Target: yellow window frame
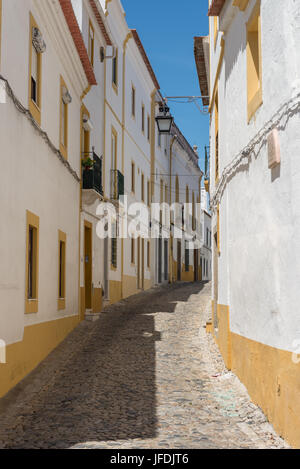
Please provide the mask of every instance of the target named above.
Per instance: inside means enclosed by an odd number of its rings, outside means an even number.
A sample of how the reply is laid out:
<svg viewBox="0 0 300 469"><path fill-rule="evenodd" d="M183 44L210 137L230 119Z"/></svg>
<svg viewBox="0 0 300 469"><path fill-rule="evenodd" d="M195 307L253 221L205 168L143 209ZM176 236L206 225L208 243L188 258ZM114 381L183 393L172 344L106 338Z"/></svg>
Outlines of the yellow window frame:
<svg viewBox="0 0 300 469"><path fill-rule="evenodd" d="M131 264L134 265L135 265L135 240L132 236L131 241Z"/></svg>
<svg viewBox="0 0 300 469"><path fill-rule="evenodd" d="M32 50L33 46L32 41L32 31L34 27L40 29L32 14L30 12L30 16L29 47L29 69L28 92L29 106L29 110L36 122L41 126L41 99L42 77L42 53L37 53L37 103L34 102L31 97L31 84L32 62Z"/></svg>
<svg viewBox="0 0 300 469"><path fill-rule="evenodd" d="M135 163L133 160L131 163L131 191L134 195L135 191Z"/></svg>
<svg viewBox="0 0 300 469"><path fill-rule="evenodd" d="M118 49L116 49L115 56L116 57L112 59L112 86L117 95L118 93ZM114 78L113 68L115 65L115 81Z"/></svg>
<svg viewBox="0 0 300 469"><path fill-rule="evenodd" d="M64 310L66 307L66 246L67 238L66 234L60 230L58 230L58 310ZM61 250L61 245L62 247L62 253ZM62 259L60 258L62 254Z"/></svg>
<svg viewBox="0 0 300 469"><path fill-rule="evenodd" d="M132 83L131 90L131 114L133 118L135 118L136 112L136 90L133 84Z"/></svg>
<svg viewBox="0 0 300 469"><path fill-rule="evenodd" d="M246 26L247 30L247 100L248 122L249 123L251 119L259 108L263 103L262 90L262 62L261 39L261 28L260 5L260 0L258 0L253 9L252 13Z"/></svg>
<svg viewBox="0 0 300 469"><path fill-rule="evenodd" d="M89 25L88 42L88 56L93 67L94 65L94 49L95 37L95 33L93 25L90 19L89 21Z"/></svg>

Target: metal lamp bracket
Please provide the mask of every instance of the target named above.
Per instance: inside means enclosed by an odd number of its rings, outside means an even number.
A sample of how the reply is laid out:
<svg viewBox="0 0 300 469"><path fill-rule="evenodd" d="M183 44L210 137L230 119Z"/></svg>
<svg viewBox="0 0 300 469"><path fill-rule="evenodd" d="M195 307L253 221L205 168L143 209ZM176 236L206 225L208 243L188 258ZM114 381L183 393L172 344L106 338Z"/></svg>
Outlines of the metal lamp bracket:
<svg viewBox="0 0 300 469"><path fill-rule="evenodd" d="M105 55L105 47L101 46L100 49L100 62L103 63L105 59L114 59L116 56L116 50L115 46L109 46L107 47L112 47L112 54L110 55Z"/></svg>

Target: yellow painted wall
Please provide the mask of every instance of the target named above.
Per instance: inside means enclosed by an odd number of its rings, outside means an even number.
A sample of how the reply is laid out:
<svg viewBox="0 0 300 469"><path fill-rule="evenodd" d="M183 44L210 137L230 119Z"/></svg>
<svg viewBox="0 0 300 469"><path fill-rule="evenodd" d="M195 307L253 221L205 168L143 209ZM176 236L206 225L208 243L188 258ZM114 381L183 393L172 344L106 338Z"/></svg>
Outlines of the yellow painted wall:
<svg viewBox="0 0 300 469"><path fill-rule="evenodd" d="M123 298L126 298L139 292L139 291L137 288L137 278L136 276L132 276L124 275L123 278Z"/></svg>
<svg viewBox="0 0 300 469"><path fill-rule="evenodd" d="M84 320L85 316L85 287L80 287L80 310L81 320Z"/></svg>
<svg viewBox="0 0 300 469"><path fill-rule="evenodd" d="M218 322L219 327L218 328L218 334L217 341L219 348L224 360L226 366L230 371L231 367L231 338L229 318L229 306L223 305L218 304L217 308Z"/></svg>
<svg viewBox="0 0 300 469"><path fill-rule="evenodd" d="M215 336L213 326L212 331L227 368L231 370L236 374L246 387L253 402L261 408L278 433L291 445L296 448L300 448L300 356L298 364L293 363L292 353L268 346L241 336L230 331L229 314L229 306L219 304L217 309L218 319L218 337ZM212 300L212 319L214 311L214 304Z"/></svg>
<svg viewBox="0 0 300 469"><path fill-rule="evenodd" d="M147 290L151 288L153 286L152 283L151 279L145 279L144 282L144 289Z"/></svg>
<svg viewBox="0 0 300 469"><path fill-rule="evenodd" d="M110 280L109 283L109 288L110 304L116 303L117 302L121 300L122 296L122 285L121 281L116 281Z"/></svg>
<svg viewBox="0 0 300 469"><path fill-rule="evenodd" d="M6 364L0 364L0 397L2 397L40 363L79 323L79 316L73 316L26 327L24 331L24 336L22 341L14 344L8 345L6 349Z"/></svg>
<svg viewBox="0 0 300 469"><path fill-rule="evenodd" d="M93 313L98 313L102 311L102 298L103 300L102 292L102 288L95 288L93 289L92 302L92 307Z"/></svg>
<svg viewBox="0 0 300 469"><path fill-rule="evenodd" d="M246 386L252 399L264 412L278 433L282 436L295 448L300 448L300 364L294 364L292 360L292 353L280 350L251 340L233 333L231 333L232 349L232 370Z"/></svg>
<svg viewBox="0 0 300 469"><path fill-rule="evenodd" d="M194 270L192 266L189 266L189 271L187 272L185 271L185 267L184 265L182 266L181 279L182 281L193 282L194 280Z"/></svg>

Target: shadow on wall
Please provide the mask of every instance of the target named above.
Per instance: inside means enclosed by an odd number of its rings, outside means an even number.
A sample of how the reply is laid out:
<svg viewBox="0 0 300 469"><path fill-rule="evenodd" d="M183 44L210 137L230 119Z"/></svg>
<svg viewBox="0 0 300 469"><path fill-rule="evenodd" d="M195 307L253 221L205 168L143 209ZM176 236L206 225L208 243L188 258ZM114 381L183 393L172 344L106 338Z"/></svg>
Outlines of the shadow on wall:
<svg viewBox="0 0 300 469"><path fill-rule="evenodd" d="M230 41L230 47L226 47L225 43L225 86L238 60L239 55L245 51L246 47L246 23L240 20L238 24L236 21L234 32L234 38L230 37L225 40Z"/></svg>
<svg viewBox="0 0 300 469"><path fill-rule="evenodd" d="M84 345L80 344L77 351L65 362L62 347L52 353L57 353L58 366L53 376L49 376L49 383L41 383L41 392L37 392L34 397L36 401L32 410L21 409L22 417L22 432L14 431L13 438L5 447L18 448L18 436L22 441L21 448L68 448L80 443L139 438L140 439L155 438L157 429L156 404L156 366L155 343L161 339L160 332L155 331L155 312L170 314L174 312L178 301L187 301L190 295L202 290L205 284L199 283L196 288L194 283L190 293L186 287L183 292L179 285L154 289L124 300L117 304L108 307L97 322L92 325L84 323L82 325L87 331L87 339Z"/></svg>

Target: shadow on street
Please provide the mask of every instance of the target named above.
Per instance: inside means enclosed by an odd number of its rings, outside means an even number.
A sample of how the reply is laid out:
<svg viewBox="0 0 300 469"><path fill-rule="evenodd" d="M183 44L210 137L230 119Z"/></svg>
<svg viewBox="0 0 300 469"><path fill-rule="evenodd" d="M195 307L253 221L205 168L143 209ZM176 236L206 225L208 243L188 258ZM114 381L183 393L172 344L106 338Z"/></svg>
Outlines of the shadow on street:
<svg viewBox="0 0 300 469"><path fill-rule="evenodd" d="M157 428L156 405L156 362L155 343L161 339L160 332L155 331L155 313L174 313L177 302L186 302L191 294L197 294L204 286L200 282L186 289L187 284L183 284L151 290L122 301L106 308L97 322L89 326L90 336L84 344L79 343L75 353L64 363L63 351L60 346L50 355L56 354L59 361L59 371L49 387L44 386L41 393L37 393L33 410L23 417L22 433L18 436L26 441L21 447L63 448L89 441L101 441L129 439L149 439L155 437ZM15 441L9 447L19 447L17 435Z"/></svg>

